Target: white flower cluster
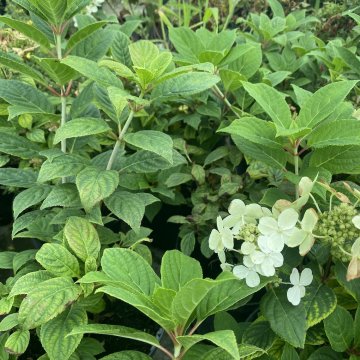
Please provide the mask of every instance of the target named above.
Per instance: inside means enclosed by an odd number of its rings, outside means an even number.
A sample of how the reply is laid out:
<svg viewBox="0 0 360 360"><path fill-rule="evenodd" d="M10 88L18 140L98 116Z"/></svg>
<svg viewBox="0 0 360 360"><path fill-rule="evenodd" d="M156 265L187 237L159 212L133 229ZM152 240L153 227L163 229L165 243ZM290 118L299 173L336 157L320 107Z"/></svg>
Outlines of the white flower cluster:
<svg viewBox="0 0 360 360"><path fill-rule="evenodd" d="M234 275L241 279L245 279L246 283L249 287L257 287L260 283L260 275L267 277L274 276L277 268L283 266L284 260L282 252L285 246L292 247L299 247L299 253L303 256L311 249L315 239L312 233L318 220L317 212L313 209L307 209L300 223L298 212L292 207L288 207L280 211L274 207L272 211L257 204L246 205L242 200L237 199L232 201L228 209L229 215L223 219L219 216L217 220L217 229L212 230L209 240L209 246L220 258L222 270L228 270L232 268ZM311 269L305 269L300 276L298 270L294 269L290 277L290 281L293 287L288 290L288 299L293 305L298 305L305 292L305 287L311 283L312 279ZM227 263L225 251L233 251L242 254L242 264L234 266ZM245 230L250 228L254 230L251 237ZM236 246L236 240L243 240L238 246Z"/></svg>
<svg viewBox="0 0 360 360"><path fill-rule="evenodd" d="M98 11L98 7L99 9L105 1L106 0L92 0L92 2L85 8L88 15L90 15L97 12Z"/></svg>

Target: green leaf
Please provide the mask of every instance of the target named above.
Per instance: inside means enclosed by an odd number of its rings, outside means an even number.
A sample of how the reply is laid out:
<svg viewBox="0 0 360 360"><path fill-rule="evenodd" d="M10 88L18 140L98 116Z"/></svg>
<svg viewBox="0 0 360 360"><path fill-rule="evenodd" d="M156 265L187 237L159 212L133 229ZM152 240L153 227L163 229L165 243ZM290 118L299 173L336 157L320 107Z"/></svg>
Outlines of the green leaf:
<svg viewBox="0 0 360 360"><path fill-rule="evenodd" d="M73 306L62 313L42 326L40 332L40 341L50 360L58 360L61 353L61 359L68 360L81 342L83 335L79 334L70 337L66 336L72 331L75 326L87 325L87 315L85 310L77 306Z"/></svg>
<svg viewBox="0 0 360 360"><path fill-rule="evenodd" d="M32 2L36 7L51 24L55 25L59 25L62 23L65 12L67 7L67 1L65 0L58 0L54 2L53 0L33 0Z"/></svg>
<svg viewBox="0 0 360 360"><path fill-rule="evenodd" d="M151 360L151 358L147 355L143 353L141 353L137 351L133 351L129 350L130 351L123 351L111 354L101 358L100 360Z"/></svg>
<svg viewBox="0 0 360 360"><path fill-rule="evenodd" d="M81 201L86 211L88 211L94 207L98 203L104 199L108 197L115 191L118 186L119 182L119 176L116 171L108 170L102 171L96 168L91 167L87 167L79 173L76 178L76 185L78 189Z"/></svg>
<svg viewBox="0 0 360 360"><path fill-rule="evenodd" d="M235 335L233 331L229 330L222 330L208 333L204 335L199 335L195 334L190 336L179 336L176 338L179 343L183 345L186 350L190 349L194 345L201 341L209 341L213 343L219 347L223 349L235 359L239 359L240 357Z"/></svg>
<svg viewBox="0 0 360 360"><path fill-rule="evenodd" d="M0 323L0 331L3 332L10 330L17 326L19 324L18 319L18 315L17 313L13 313L13 314L8 315L4 318L2 320Z"/></svg>
<svg viewBox="0 0 360 360"><path fill-rule="evenodd" d="M151 41L145 40L141 40L136 42L129 45L129 50L132 62L134 66L151 70L151 64L154 59L156 59L159 53L159 49Z"/></svg>
<svg viewBox="0 0 360 360"><path fill-rule="evenodd" d="M256 101L264 110L270 117L273 121L277 129L283 129L281 128L289 129L292 123L291 113L288 105L284 99L283 95L273 88L267 85L262 83L256 84L246 83L242 83L245 89Z"/></svg>
<svg viewBox="0 0 360 360"><path fill-rule="evenodd" d="M19 321L23 329L33 329L45 323L54 318L65 310L67 306L73 302L79 297L81 290L79 286L75 285L70 278L59 277L42 282L33 288L28 294L22 302L19 309Z"/></svg>
<svg viewBox="0 0 360 360"><path fill-rule="evenodd" d="M296 121L299 127L307 127L312 128L331 114L334 109L334 104L337 105L342 102L354 86L356 85L357 81L340 81L325 86L318 90L310 97L306 100L301 109L298 117Z"/></svg>
<svg viewBox="0 0 360 360"><path fill-rule="evenodd" d="M254 143L263 145L277 149L282 149L281 144L275 139L276 135L276 130L273 123L253 117L243 117L243 118L235 120L228 126L217 131L228 133L234 135L240 136Z"/></svg>
<svg viewBox="0 0 360 360"><path fill-rule="evenodd" d="M9 26L18 31L24 35L32 40L48 49L51 49L51 45L49 40L46 35L35 27L24 22L7 17L3 16L0 16L0 22L4 23Z"/></svg>
<svg viewBox="0 0 360 360"><path fill-rule="evenodd" d="M78 257L85 262L87 258L92 257L96 259L98 257L100 249L100 242L99 237L93 225L87 220L83 218L77 217L72 217L67 220L65 225L64 232L67 242L70 247L76 255Z"/></svg>
<svg viewBox="0 0 360 360"><path fill-rule="evenodd" d="M13 106L9 107L9 120L16 116L26 113L32 114L53 113L53 106L43 92L40 91L34 87L25 83L15 80L8 80L0 79L0 98L2 98Z"/></svg>
<svg viewBox="0 0 360 360"><path fill-rule="evenodd" d="M104 120L95 118L79 118L70 121L66 123L57 130L54 139L54 144L58 143L65 139L93 135L103 133L112 129L109 126Z"/></svg>
<svg viewBox="0 0 360 360"><path fill-rule="evenodd" d="M76 56L67 56L62 62L77 71L81 74L101 85L106 87L111 86L115 86L120 88L124 88L121 82L117 77L117 76L107 69L99 66L96 62L91 60Z"/></svg>
<svg viewBox="0 0 360 360"><path fill-rule="evenodd" d="M90 24L84 27L73 34L68 41L65 50L66 53L68 53L78 44L83 41L105 25L109 23L109 21L105 20L104 21L100 21L93 23Z"/></svg>
<svg viewBox="0 0 360 360"><path fill-rule="evenodd" d="M127 327L123 326L116 325L98 324L87 324L89 325L78 326L73 329L68 336L71 336L85 333L90 334L109 335L114 336L140 341L156 347L161 347L157 339L153 336L149 334L142 331Z"/></svg>
<svg viewBox="0 0 360 360"><path fill-rule="evenodd" d="M13 134L2 132L0 132L0 151L4 153L19 157L23 159L30 159L37 156L40 149L36 144L30 141L23 137Z"/></svg>
<svg viewBox="0 0 360 360"><path fill-rule="evenodd" d="M169 188L178 186L185 183L193 180L193 178L191 174L183 173L172 173L170 175L165 182L165 185Z"/></svg>
<svg viewBox="0 0 360 360"><path fill-rule="evenodd" d="M149 130L141 130L134 133L129 133L125 135L124 139L126 143L144 150L152 152L162 157L172 164L173 162L173 142L170 136L159 131Z"/></svg>
<svg viewBox="0 0 360 360"><path fill-rule="evenodd" d="M258 320L252 323L245 331L243 335L242 340L244 343L254 345L258 347L267 351L272 347L274 343L277 338L276 334L273 332L268 321Z"/></svg>
<svg viewBox="0 0 360 360"><path fill-rule="evenodd" d="M356 120L338 120L318 126L307 138L307 145L311 147L318 148L329 146L359 145L360 145L360 141L359 136L356 135L360 133L360 121Z"/></svg>
<svg viewBox="0 0 360 360"><path fill-rule="evenodd" d="M99 61L99 66L104 66L110 69L115 72L118 76L130 79L134 79L135 74L132 72L130 68L120 62L115 61L106 59Z"/></svg>
<svg viewBox="0 0 360 360"><path fill-rule="evenodd" d="M112 279L126 284L129 288L146 295L151 295L153 292L156 285L160 283L160 280L146 260L134 251L127 249L116 248L112 249L105 249L101 261L103 271Z"/></svg>
<svg viewBox="0 0 360 360"><path fill-rule="evenodd" d="M354 342L353 344L355 348L359 348L360 342L360 307L358 306L355 316L354 321Z"/></svg>
<svg viewBox="0 0 360 360"><path fill-rule="evenodd" d="M261 301L261 310L262 312L270 323L272 330L276 333L283 339L293 346L303 348L305 343L306 329L307 326L306 321L306 312L303 304L294 307L288 300L285 291L281 290L270 290Z"/></svg>
<svg viewBox="0 0 360 360"><path fill-rule="evenodd" d="M45 185L41 185L39 186L35 186L21 192L16 196L13 202L13 208L14 218L16 219L22 212L30 207L39 203L47 197L52 187Z"/></svg>
<svg viewBox="0 0 360 360"><path fill-rule="evenodd" d="M66 11L64 15L64 20L68 20L78 13L89 4L91 0L67 0L67 6Z"/></svg>
<svg viewBox="0 0 360 360"><path fill-rule="evenodd" d="M290 345L286 343L285 344L282 354L281 359L282 360L300 360L300 358L298 354L294 348Z"/></svg>
<svg viewBox="0 0 360 360"><path fill-rule="evenodd" d="M197 94L210 89L220 81L220 78L217 76L212 74L199 72L192 72L190 73L181 74L173 78L168 79L162 82L154 88L151 96L153 100L161 98L177 98L180 96L189 96Z"/></svg>
<svg viewBox="0 0 360 360"><path fill-rule="evenodd" d="M27 294L30 292L39 284L54 277L51 273L45 270L41 270L39 271L31 272L24 275L17 280L12 288L10 292L9 297L11 297L22 294Z"/></svg>
<svg viewBox="0 0 360 360"><path fill-rule="evenodd" d="M119 62L129 67L131 66L131 60L129 51L129 47L130 41L128 36L127 36L122 32L121 31L117 31L114 35L114 37L113 41L111 45L111 53L114 59Z"/></svg>
<svg viewBox="0 0 360 360"><path fill-rule="evenodd" d="M245 282L240 280L231 274L222 274L217 278L215 286L211 288L207 294L198 305L196 311L197 320L203 320L208 317L217 313L228 309L238 302L257 292L267 284L270 280L267 278L260 283L257 287L251 288L247 286Z"/></svg>
<svg viewBox="0 0 360 360"><path fill-rule="evenodd" d="M44 244L36 254L36 260L47 270L55 275L59 276L63 276L78 277L80 273L79 264L75 256L70 253L63 245L57 244Z"/></svg>
<svg viewBox="0 0 360 360"><path fill-rule="evenodd" d="M264 162L266 164L278 169L284 169L287 162L288 157L286 152L282 149L277 149L263 145L256 144L241 137L236 135L232 135L232 138L236 146L247 156L253 159Z"/></svg>
<svg viewBox="0 0 360 360"><path fill-rule="evenodd" d="M360 301L360 279L356 279L349 281L346 279L347 267L345 264L339 261L335 261L335 275L337 280L346 291L359 303Z"/></svg>
<svg viewBox="0 0 360 360"><path fill-rule="evenodd" d="M44 85L46 85L46 83L43 79L43 78L42 74L35 70L31 67L27 65L22 61L18 58L10 55L1 51L0 52L0 64L1 64L11 69L19 72L27 76L29 76L40 83Z"/></svg>
<svg viewBox="0 0 360 360"><path fill-rule="evenodd" d="M13 258L16 256L16 252L10 251L1 251L0 254L0 269L13 269Z"/></svg>
<svg viewBox="0 0 360 360"><path fill-rule="evenodd" d="M327 347L326 346L318 349L314 352L312 353L308 359L309 360L341 360L344 358L343 357L340 353L336 352L329 347Z"/></svg>
<svg viewBox="0 0 360 360"><path fill-rule="evenodd" d="M334 175L343 173L350 174L356 174L360 173L360 146L331 146L323 148L317 149L312 153L309 166L314 167L321 167L329 171Z"/></svg>
<svg viewBox="0 0 360 360"><path fill-rule="evenodd" d="M104 200L105 204L109 210L119 218L128 224L132 228L136 231L140 229L141 222L144 216L145 212L145 207L149 204L144 197L145 194L133 193L128 192L124 191L117 191L109 197ZM155 197L152 202L157 201Z"/></svg>
<svg viewBox="0 0 360 360"><path fill-rule="evenodd" d="M188 256L186 256L179 251L175 250L165 252L162 259L161 268L161 278L163 287L177 291L191 280L196 278L201 279L203 276L201 267L200 263L196 260Z"/></svg>
<svg viewBox="0 0 360 360"><path fill-rule="evenodd" d="M18 356L24 353L26 350L29 344L30 340L30 332L27 330L17 330L8 337L4 346L6 352Z"/></svg>
<svg viewBox="0 0 360 360"><path fill-rule="evenodd" d="M58 85L63 86L72 80L78 77L78 73L70 67L60 62L60 60L52 58L42 58L34 57L38 64L53 81Z"/></svg>
<svg viewBox="0 0 360 360"><path fill-rule="evenodd" d="M38 178L38 182L44 182L52 180L63 177L67 177L76 175L88 165L89 165L89 161L85 158L77 155L71 154L65 154L61 153L60 155L52 159L49 159L44 162L41 167Z"/></svg>
<svg viewBox="0 0 360 360"><path fill-rule="evenodd" d="M337 298L332 289L325 285L316 285L312 284L306 288L306 295L302 301L304 305L307 315L307 326L311 327L319 323L324 319L330 315L336 308Z"/></svg>
<svg viewBox="0 0 360 360"><path fill-rule="evenodd" d="M30 169L8 168L0 168L0 185L11 187L25 188L29 188L35 185L37 179L38 173Z"/></svg>
<svg viewBox="0 0 360 360"><path fill-rule="evenodd" d="M350 348L354 337L353 319L351 315L347 310L338 305L331 315L324 320L324 324L325 332L328 338L331 345L332 349L339 352L343 352Z"/></svg>
<svg viewBox="0 0 360 360"><path fill-rule="evenodd" d="M49 194L45 199L42 204L40 208L42 210L48 208L57 206L66 207L77 207L81 205L80 200L77 189L74 184L69 183L67 184L60 184L53 187Z"/></svg>

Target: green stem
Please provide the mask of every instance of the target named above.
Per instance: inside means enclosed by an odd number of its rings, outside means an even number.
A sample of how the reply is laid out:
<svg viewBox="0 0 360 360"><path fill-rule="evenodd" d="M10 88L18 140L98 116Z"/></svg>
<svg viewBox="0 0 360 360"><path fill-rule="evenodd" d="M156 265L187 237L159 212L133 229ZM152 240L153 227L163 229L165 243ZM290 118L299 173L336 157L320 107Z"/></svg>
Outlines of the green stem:
<svg viewBox="0 0 360 360"><path fill-rule="evenodd" d="M294 161L295 175L299 175L299 158L298 151L298 147L297 143L294 147ZM297 183L295 186L296 199L300 198L299 197L299 187Z"/></svg>
<svg viewBox="0 0 360 360"><path fill-rule="evenodd" d="M118 154L121 144L126 133L133 119L135 112L135 110L131 110L122 130L121 130L118 138L116 142L108 162L106 170L111 170L111 169ZM144 95L143 91L138 98L142 99Z"/></svg>

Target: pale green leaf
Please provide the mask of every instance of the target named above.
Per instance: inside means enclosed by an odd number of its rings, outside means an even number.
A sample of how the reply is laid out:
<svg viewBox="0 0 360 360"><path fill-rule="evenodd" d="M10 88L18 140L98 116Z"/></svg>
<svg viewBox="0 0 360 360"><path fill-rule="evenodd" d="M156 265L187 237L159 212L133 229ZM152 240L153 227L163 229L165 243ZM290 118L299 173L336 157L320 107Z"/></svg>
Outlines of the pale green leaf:
<svg viewBox="0 0 360 360"><path fill-rule="evenodd" d="M64 234L70 247L76 255L78 257L85 262L87 258L92 257L96 259L98 257L100 249L100 242L99 237L93 225L87 220L83 218L77 217L72 217L68 219L65 225Z"/></svg>
<svg viewBox="0 0 360 360"><path fill-rule="evenodd" d="M273 88L265 84L259 83L261 84L243 83L245 90L251 95L270 117L273 121L277 129L285 128L286 129L290 128L292 121L290 109L284 98L282 94Z"/></svg>
<svg viewBox="0 0 360 360"><path fill-rule="evenodd" d="M61 360L68 360L74 352L80 343L82 338L82 334L76 335L69 337L67 336L75 326L87 325L87 315L85 310L79 307L75 306L66 310L62 313L42 326L40 332L40 340L43 347L45 349L50 360L58 360L61 355Z"/></svg>
<svg viewBox="0 0 360 360"><path fill-rule="evenodd" d="M36 260L47 270L55 275L59 276L63 276L78 277L80 272L79 264L75 256L70 253L63 245L57 244L44 244L39 250L36 255Z"/></svg>
<svg viewBox="0 0 360 360"><path fill-rule="evenodd" d="M211 332L204 335L199 335L195 334L190 336L179 336L176 338L179 343L183 345L185 349L189 349L196 344L201 341L209 341L213 343L219 347L223 349L228 353L235 359L239 359L240 357L235 335L233 331L229 330L221 330L219 331Z"/></svg>
<svg viewBox="0 0 360 360"><path fill-rule="evenodd" d="M27 330L17 330L8 337L4 346L6 352L10 353L11 354L19 356L25 352L29 344L30 340L30 332Z"/></svg>
<svg viewBox="0 0 360 360"><path fill-rule="evenodd" d="M77 175L76 180L76 184L79 191L80 198L85 210L89 210L102 200L110 196L116 189L119 183L119 176L117 172L109 170L102 171L97 169L98 168L87 167Z"/></svg>
<svg viewBox="0 0 360 360"><path fill-rule="evenodd" d="M33 288L28 294L22 302L19 309L19 321L23 329L30 329L35 328L49 321L65 310L67 306L73 302L79 297L81 290L79 286L75 285L71 278L59 277L42 282Z"/></svg>
<svg viewBox="0 0 360 360"><path fill-rule="evenodd" d="M191 257L187 256L176 250L172 250L165 253L162 259L161 268L161 275L162 285L164 288L171 289L177 291L183 286L191 280L196 278L201 279L203 276L201 266L199 262Z"/></svg>
<svg viewBox="0 0 360 360"><path fill-rule="evenodd" d="M1 251L0 254L0 269L13 269L13 259L16 255L16 252L12 251Z"/></svg>
<svg viewBox="0 0 360 360"><path fill-rule="evenodd" d="M160 280L146 260L134 251L127 249L115 248L113 249L106 249L103 254L101 261L102 269L112 280L124 283L129 287L138 292L148 295L152 294L156 285L160 283Z"/></svg>
<svg viewBox="0 0 360 360"><path fill-rule="evenodd" d="M129 50L132 62L134 66L142 68L151 70L151 65L152 61L158 57L159 51L157 47L151 41L145 40L141 40L136 42L129 45Z"/></svg>
<svg viewBox="0 0 360 360"><path fill-rule="evenodd" d="M49 0L33 0L31 1L50 23L50 24L57 25L61 24L67 7L67 0L55 0L57 1Z"/></svg>
<svg viewBox="0 0 360 360"><path fill-rule="evenodd" d="M296 121L299 127L307 127L312 128L323 120L333 112L334 108L334 104L337 105L341 103L358 81L340 81L325 86L317 91L303 103L298 117Z"/></svg>
<svg viewBox="0 0 360 360"><path fill-rule="evenodd" d="M104 120L95 118L78 118L68 122L57 130L54 139L54 145L65 139L93 135L102 133L106 132L110 130L109 126Z"/></svg>
<svg viewBox="0 0 360 360"><path fill-rule="evenodd" d="M17 313L13 313L13 314L8 315L1 320L0 325L0 331L3 332L13 329L15 327L19 324L18 319L18 315Z"/></svg>
<svg viewBox="0 0 360 360"><path fill-rule="evenodd" d="M166 134L159 131L149 130L141 130L134 133L129 133L125 135L124 139L126 143L144 150L152 152L166 159L169 163L173 163L173 142L170 136Z"/></svg>

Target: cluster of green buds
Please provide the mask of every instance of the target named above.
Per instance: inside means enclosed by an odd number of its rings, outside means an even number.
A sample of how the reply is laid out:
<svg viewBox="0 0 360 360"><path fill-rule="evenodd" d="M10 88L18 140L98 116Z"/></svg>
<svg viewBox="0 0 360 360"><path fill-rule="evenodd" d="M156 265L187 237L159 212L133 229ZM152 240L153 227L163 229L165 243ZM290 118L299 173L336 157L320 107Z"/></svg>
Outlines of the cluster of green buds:
<svg viewBox="0 0 360 360"><path fill-rule="evenodd" d="M331 247L331 253L334 258L347 263L352 257L348 255L354 242L360 235L360 231L354 225L352 220L358 213L356 209L352 204L342 203L341 205L335 206L330 210L326 211L319 215L319 220L316 228L314 232L326 243L328 243Z"/></svg>
<svg viewBox="0 0 360 360"><path fill-rule="evenodd" d="M237 236L237 238L242 240L254 243L258 238L260 234L260 233L256 224L250 223L248 224L244 224L242 228L240 230Z"/></svg>

